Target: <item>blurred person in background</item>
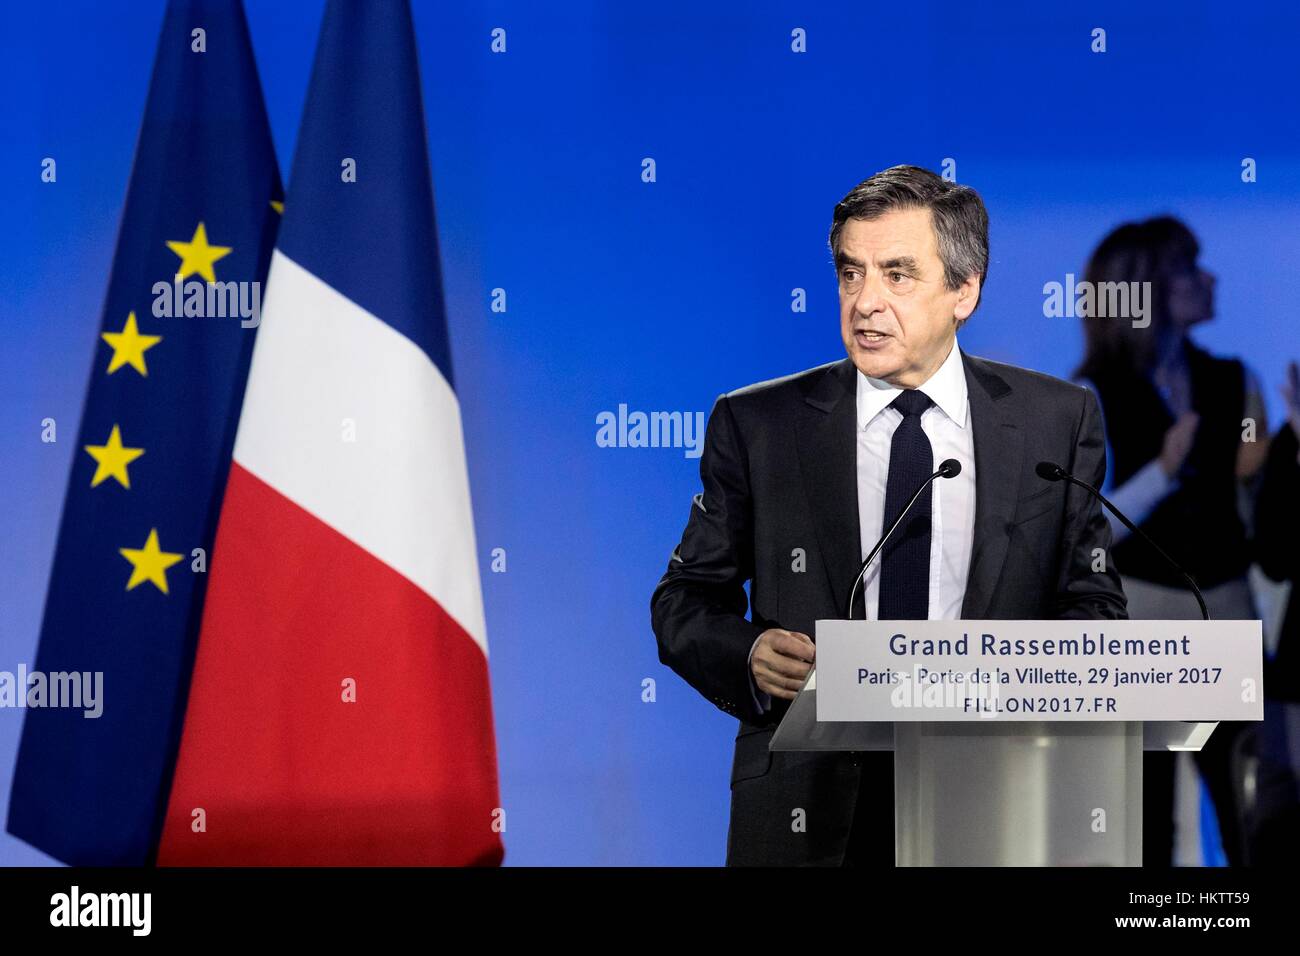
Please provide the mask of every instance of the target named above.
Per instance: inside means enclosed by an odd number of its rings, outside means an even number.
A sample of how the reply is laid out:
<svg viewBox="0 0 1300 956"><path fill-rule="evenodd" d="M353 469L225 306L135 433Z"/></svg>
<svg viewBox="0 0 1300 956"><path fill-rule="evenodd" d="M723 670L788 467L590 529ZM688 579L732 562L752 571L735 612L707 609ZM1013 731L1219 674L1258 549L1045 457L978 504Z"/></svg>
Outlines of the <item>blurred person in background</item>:
<svg viewBox="0 0 1300 956"><path fill-rule="evenodd" d="M1198 582L1213 620L1258 618L1247 576L1252 559L1247 520L1251 512L1251 485L1268 455L1267 429L1266 412L1257 377L1239 359L1214 356L1190 340L1189 329L1214 317L1214 276L1199 265L1199 241L1181 221L1164 216L1119 226L1102 240L1090 257L1084 279L1096 291L1102 283L1126 283L1146 298L1128 297L1130 306L1145 300L1145 313L1111 314L1106 295L1096 294L1090 307L1081 310L1087 350L1074 378L1097 392L1108 442L1107 496ZM1200 619L1199 607L1182 578L1155 552L1110 516L1114 541L1110 557L1121 576L1131 619ZM1197 834L1175 828L1175 783L1178 755L1171 752L1144 753L1144 866L1160 866L1197 861ZM1248 724L1221 722L1204 748L1193 757L1215 807L1224 851L1230 866L1244 863L1237 794L1231 770L1234 742ZM1242 423L1253 419L1253 433Z"/></svg>
<svg viewBox="0 0 1300 956"><path fill-rule="evenodd" d="M1264 662L1265 718L1245 734L1245 777L1243 827L1249 865L1292 864L1300 850L1300 714L1300 593L1296 586L1300 579L1300 437L1300 366L1291 361L1283 392L1289 417L1272 440L1261 480L1255 520L1256 559L1264 573L1275 581L1291 583L1291 590L1275 653Z"/></svg>

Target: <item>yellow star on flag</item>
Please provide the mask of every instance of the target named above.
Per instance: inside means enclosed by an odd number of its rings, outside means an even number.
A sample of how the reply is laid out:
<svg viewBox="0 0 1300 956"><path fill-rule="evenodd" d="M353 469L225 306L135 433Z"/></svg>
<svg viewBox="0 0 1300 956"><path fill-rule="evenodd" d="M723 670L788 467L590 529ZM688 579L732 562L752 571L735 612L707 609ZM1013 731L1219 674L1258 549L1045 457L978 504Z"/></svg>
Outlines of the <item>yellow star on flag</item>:
<svg viewBox="0 0 1300 956"><path fill-rule="evenodd" d="M168 584L165 571L183 558L181 554L161 551L156 530L152 528L143 549L120 548L119 552L133 565L133 571L125 589L129 591L146 580L156 585L164 594L168 594Z"/></svg>
<svg viewBox="0 0 1300 956"><path fill-rule="evenodd" d="M122 487L130 489L127 466L145 453L143 448L123 447L119 426L115 423L106 444L100 446L88 445L83 448L96 460L97 468L91 484L92 489L110 477L116 479Z"/></svg>
<svg viewBox="0 0 1300 956"><path fill-rule="evenodd" d="M177 268L177 275L182 279L196 273L209 282L217 282L212 264L232 252L230 247L213 246L208 244L204 222L200 221L190 242L167 241L166 245L183 260Z"/></svg>
<svg viewBox="0 0 1300 956"><path fill-rule="evenodd" d="M143 376L147 376L147 369L143 353L163 340L161 336L140 335L134 312L130 312L121 333L102 333L101 337L113 348L114 353L107 371L110 375L123 366L128 364L134 368Z"/></svg>

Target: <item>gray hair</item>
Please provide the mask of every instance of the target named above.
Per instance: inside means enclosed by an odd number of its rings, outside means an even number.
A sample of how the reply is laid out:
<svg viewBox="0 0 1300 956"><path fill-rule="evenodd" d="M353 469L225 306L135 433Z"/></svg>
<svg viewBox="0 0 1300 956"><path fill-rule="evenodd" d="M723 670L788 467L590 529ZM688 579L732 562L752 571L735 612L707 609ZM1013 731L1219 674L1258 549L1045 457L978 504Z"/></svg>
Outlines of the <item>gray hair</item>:
<svg viewBox="0 0 1300 956"><path fill-rule="evenodd" d="M928 170L913 165L899 165L876 173L853 188L835 207L828 241L833 261L838 256L840 235L846 221L851 218L871 221L895 209L920 208L930 210L939 256L943 264L945 288L955 292L969 276L978 274L981 298L988 267L988 218L987 211L978 193L970 187L951 182Z"/></svg>

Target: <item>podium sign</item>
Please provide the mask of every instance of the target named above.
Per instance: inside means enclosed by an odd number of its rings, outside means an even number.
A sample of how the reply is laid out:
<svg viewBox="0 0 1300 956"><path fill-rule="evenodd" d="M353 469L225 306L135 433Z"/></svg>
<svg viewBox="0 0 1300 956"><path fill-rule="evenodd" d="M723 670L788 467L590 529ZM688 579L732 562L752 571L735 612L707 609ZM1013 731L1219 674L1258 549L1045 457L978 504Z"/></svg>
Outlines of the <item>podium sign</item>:
<svg viewBox="0 0 1300 956"><path fill-rule="evenodd" d="M1261 621L1237 621L845 621L830 620L817 622L817 721L962 721L1007 720L1068 722L1182 720L1191 721L1246 721L1263 719Z"/></svg>
<svg viewBox="0 0 1300 956"><path fill-rule="evenodd" d="M816 665L772 736L772 751L894 751L895 862L899 865L1141 865L1142 750L1200 750L1219 720L1262 720L1262 626L1260 621L824 621L816 623Z"/></svg>

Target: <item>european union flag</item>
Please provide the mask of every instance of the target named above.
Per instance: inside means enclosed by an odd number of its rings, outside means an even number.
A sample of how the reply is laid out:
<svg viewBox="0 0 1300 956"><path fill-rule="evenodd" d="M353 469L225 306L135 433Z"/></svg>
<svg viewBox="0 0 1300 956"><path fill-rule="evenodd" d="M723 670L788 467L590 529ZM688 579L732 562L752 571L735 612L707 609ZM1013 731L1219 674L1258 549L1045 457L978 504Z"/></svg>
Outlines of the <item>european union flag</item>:
<svg viewBox="0 0 1300 956"><path fill-rule="evenodd" d="M19 690L27 707L7 825L11 833L65 862L86 865L135 865L154 860L183 718L213 541L260 311L261 289L275 239L282 191L241 0L172 0L167 7L128 192L57 545L34 672Z"/></svg>

